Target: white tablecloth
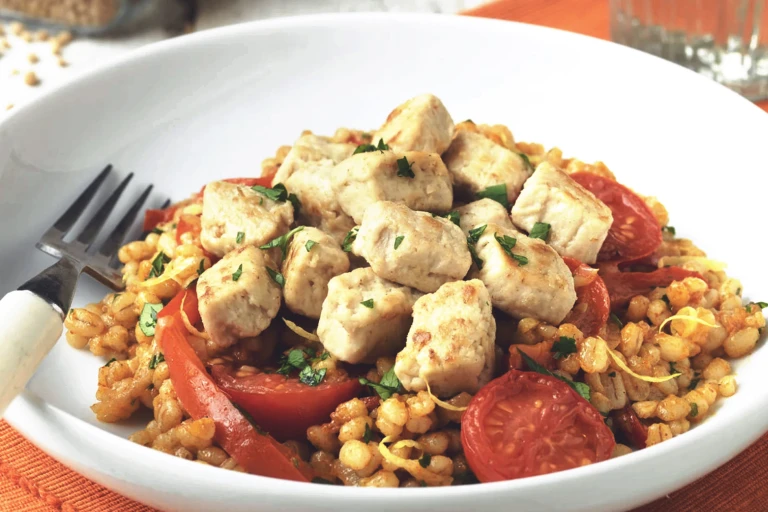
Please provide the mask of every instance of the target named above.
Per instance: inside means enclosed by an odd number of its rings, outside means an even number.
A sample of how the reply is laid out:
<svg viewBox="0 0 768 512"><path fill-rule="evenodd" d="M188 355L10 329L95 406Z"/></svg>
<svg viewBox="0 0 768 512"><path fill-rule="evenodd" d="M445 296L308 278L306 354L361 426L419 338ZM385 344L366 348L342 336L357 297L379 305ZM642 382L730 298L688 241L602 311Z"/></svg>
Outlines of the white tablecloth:
<svg viewBox="0 0 768 512"><path fill-rule="evenodd" d="M177 19L180 11L174 0L156 0L133 27L127 27L126 33L105 38L77 39L64 49L62 58L70 64L66 67L60 67L48 43L40 42L27 43L12 35L5 35L12 47L4 50L0 47L0 120L6 115L8 105L19 106L87 69L104 63L115 57L138 47L173 36L166 28L170 22ZM401 11L452 13L479 5L488 0L199 0L199 14L196 29L201 30L252 20L285 16L326 12ZM24 83L24 75L33 70L40 80L39 86L31 87ZM36 64L29 63L29 55L33 53L40 59Z"/></svg>

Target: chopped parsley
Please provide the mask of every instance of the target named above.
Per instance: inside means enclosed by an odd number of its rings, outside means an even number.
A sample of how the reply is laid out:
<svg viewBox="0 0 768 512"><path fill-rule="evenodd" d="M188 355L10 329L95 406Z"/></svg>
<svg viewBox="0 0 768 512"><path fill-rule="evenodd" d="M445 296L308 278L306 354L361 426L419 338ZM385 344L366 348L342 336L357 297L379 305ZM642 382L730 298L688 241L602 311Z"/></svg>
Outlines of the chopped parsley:
<svg viewBox="0 0 768 512"><path fill-rule="evenodd" d="M662 232L671 234L673 236L677 235L676 234L676 229L672 226L663 226L661 229Z"/></svg>
<svg viewBox="0 0 768 512"><path fill-rule="evenodd" d="M546 241L548 237L552 225L548 223L536 222L530 232L529 235L530 238L535 238L540 239Z"/></svg>
<svg viewBox="0 0 768 512"><path fill-rule="evenodd" d="M282 259L284 260L286 256L287 252L288 243L295 233L303 230L305 226L299 226L288 232L259 247L261 250L266 250L274 248L279 247L281 251Z"/></svg>
<svg viewBox="0 0 768 512"><path fill-rule="evenodd" d="M157 314L163 307L163 303L145 303L142 309L139 320L139 326L142 332L146 336L151 337L155 335L155 330L157 322Z"/></svg>
<svg viewBox="0 0 768 512"><path fill-rule="evenodd" d="M245 235L245 233L241 231L239 231L236 236L236 242L237 244L241 244L243 242Z"/></svg>
<svg viewBox="0 0 768 512"><path fill-rule="evenodd" d="M162 275L164 271L166 264L170 262L170 258L161 251L154 259L151 264L151 269L148 278L158 277Z"/></svg>
<svg viewBox="0 0 768 512"><path fill-rule="evenodd" d="M675 362L669 362L669 367L671 374L675 374L680 372L676 369Z"/></svg>
<svg viewBox="0 0 768 512"><path fill-rule="evenodd" d="M455 225L460 226L460 215L458 211L452 211L447 214L443 216L445 218L449 220L455 224Z"/></svg>
<svg viewBox="0 0 768 512"><path fill-rule="evenodd" d="M243 270L243 266L244 265L240 264L237 269L232 275L232 280L234 281L238 281L242 274Z"/></svg>
<svg viewBox="0 0 768 512"><path fill-rule="evenodd" d="M701 377L694 377L696 378L692 379L688 387L689 392L690 391L695 389L700 381L701 381Z"/></svg>
<svg viewBox="0 0 768 512"><path fill-rule="evenodd" d="M394 367L393 367L383 375L380 383L376 383L365 378L360 377L359 381L362 385L366 385L374 389L383 401L389 398L394 394L402 392L402 385L394 372Z"/></svg>
<svg viewBox="0 0 768 512"><path fill-rule="evenodd" d="M502 204L505 208L509 209L509 204L507 196L507 187L505 183L494 185L488 187L483 190L476 193L477 199L488 198Z"/></svg>
<svg viewBox="0 0 768 512"><path fill-rule="evenodd" d="M768 307L768 303L760 301L760 302L753 303L755 304L761 308L762 309L766 309L764 308Z"/></svg>
<svg viewBox="0 0 768 512"><path fill-rule="evenodd" d="M285 284L285 279L283 275L277 271L269 267L266 267L267 272L272 280L282 288Z"/></svg>
<svg viewBox="0 0 768 512"><path fill-rule="evenodd" d="M397 172L397 176L400 177L414 178L415 175L412 169L412 164L408 162L407 158L404 156L397 160L398 171Z"/></svg>
<svg viewBox="0 0 768 512"><path fill-rule="evenodd" d="M529 370L558 379L566 383L573 389L583 398L588 401L590 400L590 389L588 385L584 383L571 381L549 371L543 366L539 364L524 352L518 349L518 351L525 362Z"/></svg>
<svg viewBox="0 0 768 512"><path fill-rule="evenodd" d="M521 158L524 162L526 166L530 171L534 171L533 165L532 165L528 156L524 153L520 152L521 153L517 153Z"/></svg>
<svg viewBox="0 0 768 512"><path fill-rule="evenodd" d="M353 155L357 154L362 153L372 152L378 150L382 152L391 148L387 144L383 143L383 139L379 139L378 145L368 144L361 144L354 150Z"/></svg>
<svg viewBox="0 0 768 512"><path fill-rule="evenodd" d="M615 313L611 313L610 316L610 320L616 324L619 329L623 328L623 323Z"/></svg>
<svg viewBox="0 0 768 512"><path fill-rule="evenodd" d="M471 256L472 260L479 270L482 270L484 262L477 254L475 245L486 229L488 225L483 225L469 231L469 235L467 238L467 246Z"/></svg>
<svg viewBox="0 0 768 512"><path fill-rule="evenodd" d="M362 439L364 443L368 444L371 440L372 434L370 427L368 423L366 423L365 428L364 434Z"/></svg>
<svg viewBox="0 0 768 512"><path fill-rule="evenodd" d="M670 302L668 297L665 293L660 299L668 305L670 304Z"/></svg>
<svg viewBox="0 0 768 512"><path fill-rule="evenodd" d="M394 245L394 249L397 250L401 244L404 239L404 236L402 235L395 237Z"/></svg>
<svg viewBox="0 0 768 512"><path fill-rule="evenodd" d="M323 380L327 372L327 368L322 368L318 370L314 370L309 364L299 373L299 380L300 382L310 386L316 386L320 384Z"/></svg>
<svg viewBox="0 0 768 512"><path fill-rule="evenodd" d="M308 364L305 357L305 352L299 349L295 349L290 351L287 355L282 356L280 360L281 366L276 372L280 374L287 375L294 370L303 370Z"/></svg>
<svg viewBox="0 0 768 512"><path fill-rule="evenodd" d="M205 272L205 260L203 259L201 259L197 271L198 276L203 275L201 274Z"/></svg>
<svg viewBox="0 0 768 512"><path fill-rule="evenodd" d="M294 210L294 216L298 216L302 206L298 196L292 193L289 193L287 199L292 205Z"/></svg>
<svg viewBox="0 0 768 512"><path fill-rule="evenodd" d="M368 299L361 302L359 303L362 305L366 307L366 308L373 309L374 307L374 299Z"/></svg>
<svg viewBox="0 0 768 512"><path fill-rule="evenodd" d="M698 407L697 403L691 401L690 406L690 412L689 416L692 418L696 417L698 414Z"/></svg>
<svg viewBox="0 0 768 512"><path fill-rule="evenodd" d="M522 266L528 263L527 257L521 255L513 254L511 250L516 244L516 239L511 237L507 235L502 235L501 237L494 233L494 237L499 244L507 255L517 261L518 266Z"/></svg>
<svg viewBox="0 0 768 512"><path fill-rule="evenodd" d="M305 245L306 251L309 252L311 251L313 247L318 243L312 240L308 240Z"/></svg>
<svg viewBox="0 0 768 512"><path fill-rule="evenodd" d="M577 352L576 341L574 338L564 336L560 336L559 340L554 342L552 347L550 351L554 353L554 359L560 359L565 357L570 354Z"/></svg>
<svg viewBox="0 0 768 512"><path fill-rule="evenodd" d="M419 460L419 465L423 468L427 468L429 465L431 461L431 455L428 453L424 453L420 459Z"/></svg>
<svg viewBox="0 0 768 512"><path fill-rule="evenodd" d="M357 226L350 230L347 234L344 239L342 243L342 248L344 252L350 252L352 249L352 245L356 239L359 229Z"/></svg>
<svg viewBox="0 0 768 512"><path fill-rule="evenodd" d="M154 354L150 360L148 367L153 370L161 363L165 361L164 354L162 353L156 353L158 354Z"/></svg>
<svg viewBox="0 0 768 512"><path fill-rule="evenodd" d="M109 367L113 362L117 361L116 358L112 357L104 366L105 367Z"/></svg>
<svg viewBox="0 0 768 512"><path fill-rule="evenodd" d="M151 233L160 234L164 233L164 231L155 226L151 231Z"/></svg>
<svg viewBox="0 0 768 512"><path fill-rule="evenodd" d="M610 378L611 377L616 377L616 375L617 375L615 371L613 371L608 374Z"/></svg>
<svg viewBox="0 0 768 512"><path fill-rule="evenodd" d="M251 187L253 191L261 194L269 199L273 201L280 202L285 202L288 198L288 193L286 187L281 183L277 183L274 187L270 188L258 185Z"/></svg>

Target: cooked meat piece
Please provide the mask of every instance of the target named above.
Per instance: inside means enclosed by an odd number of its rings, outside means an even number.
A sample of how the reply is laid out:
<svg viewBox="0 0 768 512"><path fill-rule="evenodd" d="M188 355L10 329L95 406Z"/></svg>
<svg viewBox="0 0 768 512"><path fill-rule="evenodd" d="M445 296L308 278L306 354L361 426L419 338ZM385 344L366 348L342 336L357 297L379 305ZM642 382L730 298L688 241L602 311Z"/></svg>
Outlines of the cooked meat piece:
<svg viewBox="0 0 768 512"><path fill-rule="evenodd" d="M495 143L481 134L465 130L460 130L443 156L445 164L452 176L457 196L462 196L466 198L475 198L476 194L491 186L505 184L509 204L513 203L519 194L525 182L531 175L531 171L522 157L506 148Z"/></svg>
<svg viewBox="0 0 768 512"><path fill-rule="evenodd" d="M286 232L293 221L293 206L289 201L275 202L248 187L219 181L207 185L204 192L201 222L202 229L200 237L203 248L213 254L220 257L237 248L249 245L259 246ZM237 243L238 233L243 233L241 242Z"/></svg>
<svg viewBox="0 0 768 512"><path fill-rule="evenodd" d="M386 201L374 203L367 209L352 249L354 253L364 257L378 276L426 292L433 292L446 282L463 279L471 264L471 257L463 234L460 228L447 219L433 216L429 213L413 211L404 205Z"/></svg>
<svg viewBox="0 0 768 512"><path fill-rule="evenodd" d="M460 225L466 236L468 236L470 230L482 225L489 224L495 224L506 229L510 229L515 230L514 226L506 209L499 203L491 199L486 198L469 203L456 209L460 216Z"/></svg>
<svg viewBox="0 0 768 512"><path fill-rule="evenodd" d="M359 224L362 220L366 208L377 201L390 201L404 204L412 209L441 213L449 211L453 201L451 178L441 159L437 155L418 152L397 153L392 151L376 151L354 155L337 165L333 171L333 189L343 210ZM411 171L414 177L408 177Z"/></svg>
<svg viewBox="0 0 768 512"><path fill-rule="evenodd" d="M273 179L273 186L278 183L285 183L296 171L312 169L317 165L330 163L331 166L342 161L351 155L356 146L349 143L332 143L329 138L310 134L301 135L283 161Z"/></svg>
<svg viewBox="0 0 768 512"><path fill-rule="evenodd" d="M263 251L253 246L247 246L231 252L203 273L198 280L196 289L198 296L200 313L205 329L210 335L214 343L222 347L230 346L242 338L257 336L269 326L272 319L276 316L281 304L281 289L270 277L266 268L270 263Z"/></svg>
<svg viewBox="0 0 768 512"><path fill-rule="evenodd" d="M480 271L474 264L468 275L472 278L478 278L483 281L491 295L493 305L501 310L518 319L529 317L540 319L554 325L559 324L575 304L576 296L572 274L560 256L549 246L540 240L530 238L520 233L491 224L486 227L476 244L477 255L483 262ZM516 240L511 250L512 254L527 258L527 263L523 264L507 254L495 234L503 240L505 235Z"/></svg>
<svg viewBox="0 0 768 512"><path fill-rule="evenodd" d="M369 267L357 269L332 278L328 285L328 295L323 303L317 333L326 350L339 360L351 363L373 363L378 357L395 355L405 344L406 336L411 323L411 314L414 302L422 295L410 288L379 278Z"/></svg>
<svg viewBox="0 0 768 512"><path fill-rule="evenodd" d="M283 292L286 306L295 313L316 319L320 317L322 303L328 294L328 283L332 277L348 272L350 264L348 256L334 239L320 230L312 227L305 227L300 231L296 232L291 240L282 270L285 280Z"/></svg>
<svg viewBox="0 0 768 512"><path fill-rule="evenodd" d="M539 165L531 178L527 181L523 190L512 209L512 220L516 226L529 232L537 222L548 223L551 227L547 241L560 255L574 258L589 264L595 263L600 249L613 222L613 218L610 209L601 201L566 174L545 161Z"/></svg>
<svg viewBox="0 0 768 512"><path fill-rule="evenodd" d="M444 105L436 96L429 94L424 94L410 99L396 108L389 114L385 123L373 136L372 140L375 145L381 139L396 151L418 151L430 153L442 154L450 145L454 132L454 124Z"/></svg>
<svg viewBox="0 0 768 512"><path fill-rule="evenodd" d="M424 296L415 302L413 313L413 323L409 331L406 346L397 356L394 370L406 390L414 392L427 389L427 382L433 394L443 397L450 397L462 392L475 393L492 378L495 362L494 343L496 330L489 293L482 281L476 279L468 281L456 281L442 285L436 292Z"/></svg>

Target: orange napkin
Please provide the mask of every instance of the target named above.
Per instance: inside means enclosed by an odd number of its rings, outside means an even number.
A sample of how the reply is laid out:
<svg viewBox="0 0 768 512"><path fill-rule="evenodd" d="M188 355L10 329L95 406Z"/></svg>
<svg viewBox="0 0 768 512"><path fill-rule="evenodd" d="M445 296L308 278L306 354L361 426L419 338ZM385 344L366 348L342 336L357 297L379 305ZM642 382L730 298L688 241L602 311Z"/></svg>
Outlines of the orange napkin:
<svg viewBox="0 0 768 512"><path fill-rule="evenodd" d="M47 512L61 511L66 512L87 511L154 512L150 508L110 491L70 470L43 453L23 438L4 421L0 421L0 512L17 512L24 511ZM732 512L745 511L768 511L768 434L730 462L693 484L662 499L641 508L635 512L700 512L719 510ZM608 9L606 0L505 0L483 6L465 14L476 16L502 18L555 27L604 38L608 38Z"/></svg>

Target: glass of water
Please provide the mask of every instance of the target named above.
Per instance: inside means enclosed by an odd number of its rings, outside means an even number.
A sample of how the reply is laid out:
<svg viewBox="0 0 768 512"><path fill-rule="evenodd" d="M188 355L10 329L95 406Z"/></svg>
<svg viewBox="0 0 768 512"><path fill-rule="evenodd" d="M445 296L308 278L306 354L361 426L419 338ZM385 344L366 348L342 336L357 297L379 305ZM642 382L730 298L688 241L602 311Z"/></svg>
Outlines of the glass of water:
<svg viewBox="0 0 768 512"><path fill-rule="evenodd" d="M753 100L768 99L768 0L610 0L611 16L611 37L616 42L642 50L682 65L711 78Z"/></svg>

